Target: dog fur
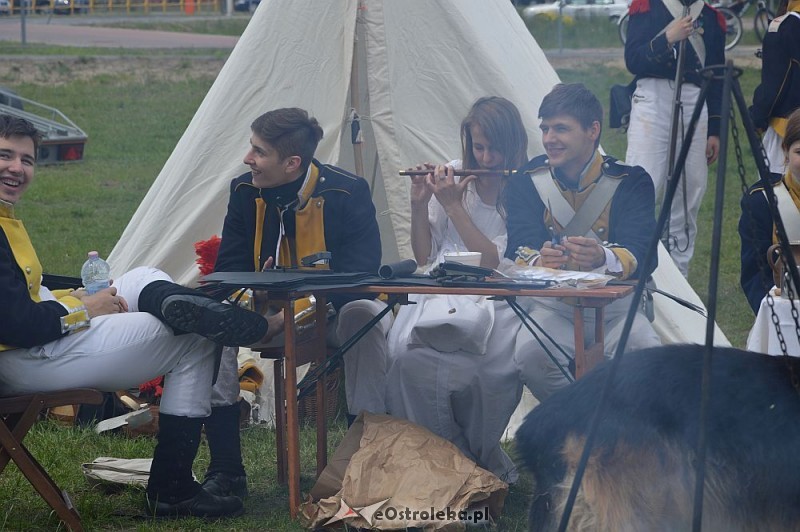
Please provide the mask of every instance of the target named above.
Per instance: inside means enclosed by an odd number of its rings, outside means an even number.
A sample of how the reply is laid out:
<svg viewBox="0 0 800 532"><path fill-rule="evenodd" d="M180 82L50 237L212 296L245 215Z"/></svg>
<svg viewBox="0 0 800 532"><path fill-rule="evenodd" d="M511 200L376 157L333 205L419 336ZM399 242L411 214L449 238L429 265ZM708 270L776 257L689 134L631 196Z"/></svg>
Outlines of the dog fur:
<svg viewBox="0 0 800 532"><path fill-rule="evenodd" d="M671 345L625 354L609 395L572 514L569 530L619 531L691 531L695 478L694 463L701 404L701 383L704 347L695 345ZM792 371L800 380L800 359L768 356L730 348L713 348L710 413L708 421L703 519L703 531L800 531L800 391L791 386ZM558 527L596 404L609 374L610 362L605 362L579 380L549 398L530 413L517 433L517 455L532 473L534 484L529 528L533 531L550 531Z"/></svg>

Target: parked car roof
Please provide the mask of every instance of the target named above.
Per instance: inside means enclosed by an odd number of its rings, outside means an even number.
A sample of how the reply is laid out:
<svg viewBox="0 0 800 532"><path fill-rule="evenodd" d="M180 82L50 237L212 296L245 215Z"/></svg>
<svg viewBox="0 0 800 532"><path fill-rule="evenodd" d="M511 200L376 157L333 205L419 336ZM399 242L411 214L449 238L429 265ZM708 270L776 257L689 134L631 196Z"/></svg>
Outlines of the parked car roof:
<svg viewBox="0 0 800 532"><path fill-rule="evenodd" d="M629 2L626 0L563 0L563 15L567 16L584 18L587 17L603 17L617 20L627 13ZM559 0L546 3L530 5L522 9L522 14L523 18L530 19L538 15L559 14Z"/></svg>

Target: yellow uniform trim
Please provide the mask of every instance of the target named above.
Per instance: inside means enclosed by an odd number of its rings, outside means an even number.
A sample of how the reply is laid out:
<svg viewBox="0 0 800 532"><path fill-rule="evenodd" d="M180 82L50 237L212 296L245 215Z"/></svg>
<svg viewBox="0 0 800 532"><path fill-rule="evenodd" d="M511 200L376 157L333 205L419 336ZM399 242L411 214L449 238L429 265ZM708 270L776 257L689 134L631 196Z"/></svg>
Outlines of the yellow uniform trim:
<svg viewBox="0 0 800 532"><path fill-rule="evenodd" d="M42 267L22 221L14 217L10 208L4 208L0 214L0 224L9 242L15 261L25 277L30 298L35 302L41 302L40 296L42 273ZM67 315L61 317L61 333L67 333L83 329L90 325L90 318L86 309L82 302L69 294L70 291L60 290L52 293L58 302L68 311ZM14 349L15 347L0 344L0 351Z"/></svg>
<svg viewBox="0 0 800 532"><path fill-rule="evenodd" d="M255 200L256 202L255 239L254 237L254 259L255 257L254 271L261 271L261 243L263 239L263 226L265 218L266 208L266 202L260 197Z"/></svg>

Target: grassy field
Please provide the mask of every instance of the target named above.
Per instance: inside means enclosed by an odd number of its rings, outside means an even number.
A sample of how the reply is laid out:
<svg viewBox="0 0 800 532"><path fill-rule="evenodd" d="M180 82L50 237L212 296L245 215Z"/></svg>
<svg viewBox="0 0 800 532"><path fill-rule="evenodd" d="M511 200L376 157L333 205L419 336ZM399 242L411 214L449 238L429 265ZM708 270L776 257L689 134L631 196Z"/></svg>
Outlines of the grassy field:
<svg viewBox="0 0 800 532"><path fill-rule="evenodd" d="M30 98L59 108L88 132L90 138L84 163L38 168L36 179L19 209L47 272L76 276L88 249L97 249L106 257L202 101L224 59L203 57L193 52L179 56L169 53L125 54L104 50L27 47L0 44L0 54L8 57L23 51L42 56L57 54L59 58L22 64L18 59L9 68L0 67L0 84ZM216 524L197 520L155 523L140 517L141 494L131 489L108 495L87 486L77 465L100 456L150 457L153 441L145 438L135 440L62 428L50 422L38 424L27 441L59 483L70 492L89 530L301 530L299 524L288 519L286 491L275 483L274 432L260 427L248 429L242 436L251 494L246 516ZM738 285L739 247L736 229L741 191L732 148L728 162L718 320L734 344L742 346L753 318ZM7 501L0 516L0 530L54 530L59 523L13 467L0 476L0 500ZM714 166L701 215L698 247L690 276L691 283L706 300L715 172ZM559 67L562 80L584 82L606 103L610 85L631 79L621 67L592 64ZM527 530L526 513L529 480L525 477L511 489L499 530ZM305 429L302 435L303 491L308 491L313 483L314 441L312 429ZM624 158L626 137L618 132L606 129L602 142L607 152ZM748 99L757 83L758 71L746 68L741 82ZM344 433L343 422L339 419L332 427L330 445L333 450ZM209 457L203 445L195 470L201 476ZM576 32L574 47L592 46L592 39ZM756 180L752 160L746 159L746 180Z"/></svg>

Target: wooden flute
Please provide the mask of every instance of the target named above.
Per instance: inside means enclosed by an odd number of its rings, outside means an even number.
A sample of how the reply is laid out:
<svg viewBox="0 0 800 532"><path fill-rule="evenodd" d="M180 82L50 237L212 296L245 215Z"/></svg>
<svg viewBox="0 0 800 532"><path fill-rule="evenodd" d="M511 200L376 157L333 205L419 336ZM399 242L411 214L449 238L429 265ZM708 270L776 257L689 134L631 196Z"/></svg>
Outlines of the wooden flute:
<svg viewBox="0 0 800 532"><path fill-rule="evenodd" d="M467 176L471 175L480 176L490 176L507 177L516 173L516 170L497 170L475 169L460 169L453 172L454 176ZM419 176L433 173L434 170L404 170L399 172L399 175L404 176Z"/></svg>

